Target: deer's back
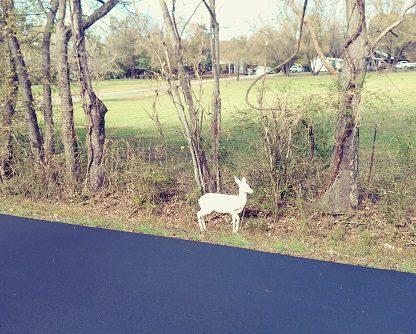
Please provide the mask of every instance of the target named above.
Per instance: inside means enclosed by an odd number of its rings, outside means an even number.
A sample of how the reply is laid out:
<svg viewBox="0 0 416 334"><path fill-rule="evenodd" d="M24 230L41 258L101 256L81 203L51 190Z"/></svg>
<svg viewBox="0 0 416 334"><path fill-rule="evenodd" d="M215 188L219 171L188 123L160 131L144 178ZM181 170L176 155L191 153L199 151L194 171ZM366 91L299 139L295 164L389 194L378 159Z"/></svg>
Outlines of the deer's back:
<svg viewBox="0 0 416 334"><path fill-rule="evenodd" d="M241 212L245 204L240 197L236 195L232 195L213 193L208 193L204 195L199 199L199 204L202 209L211 211L215 211L221 213L228 213L232 211L237 212Z"/></svg>

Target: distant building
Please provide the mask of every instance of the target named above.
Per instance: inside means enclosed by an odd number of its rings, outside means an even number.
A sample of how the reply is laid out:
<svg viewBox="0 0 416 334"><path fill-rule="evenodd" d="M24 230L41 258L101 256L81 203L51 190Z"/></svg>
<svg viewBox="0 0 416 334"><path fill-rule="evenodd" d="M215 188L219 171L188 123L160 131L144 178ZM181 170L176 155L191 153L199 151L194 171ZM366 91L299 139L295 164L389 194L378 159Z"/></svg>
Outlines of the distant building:
<svg viewBox="0 0 416 334"><path fill-rule="evenodd" d="M328 71L318 56L311 61L310 66L311 71L315 74L317 74L321 72L328 72ZM333 68L339 72L341 71L343 66L344 60L340 58L336 58L326 57L326 59Z"/></svg>
<svg viewBox="0 0 416 334"><path fill-rule="evenodd" d="M375 71L386 66L386 64L393 64L395 59L395 58L390 56L390 61L389 59L389 55L376 49L368 62L367 67L367 71ZM319 57L312 59L310 65L311 71L315 74L322 72L329 72L325 67L321 61ZM336 58L326 57L327 61L339 72L341 71L344 63L344 59Z"/></svg>
<svg viewBox="0 0 416 334"><path fill-rule="evenodd" d="M273 73L273 69L270 67L258 66L254 68L254 74L257 76L263 75L265 73L269 74Z"/></svg>
<svg viewBox="0 0 416 334"><path fill-rule="evenodd" d="M370 58L367 66L367 70L371 71L375 71L386 66L386 64L390 64L394 63L395 58L391 56L389 61L389 56L388 54L378 50L375 50L373 54L371 58Z"/></svg>

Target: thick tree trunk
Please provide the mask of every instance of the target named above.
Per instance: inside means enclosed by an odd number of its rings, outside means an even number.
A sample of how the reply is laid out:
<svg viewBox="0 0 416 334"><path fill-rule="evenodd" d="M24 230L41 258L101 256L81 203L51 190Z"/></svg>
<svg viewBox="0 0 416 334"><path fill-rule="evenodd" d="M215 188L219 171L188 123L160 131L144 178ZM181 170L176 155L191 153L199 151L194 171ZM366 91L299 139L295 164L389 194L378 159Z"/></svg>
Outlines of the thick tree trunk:
<svg viewBox="0 0 416 334"><path fill-rule="evenodd" d="M29 140L34 160L41 165L44 165L44 155L43 140L38 123L34 105L34 101L31 86L31 82L28 74L23 56L21 52L20 44L15 32L13 0L3 0L1 4L3 12L4 21L6 22L6 31L7 39L12 59L15 65L18 79L19 88L23 101L23 105L25 112Z"/></svg>
<svg viewBox="0 0 416 334"><path fill-rule="evenodd" d="M219 38L219 25L216 19L215 0L211 0L209 1L211 20L211 44L212 64L213 62L212 70L214 85L211 100L211 105L212 117L211 122L212 144L212 175L213 179L212 192L220 191L221 187L221 181L219 163L220 156L219 155L220 143L221 107L220 84L219 80L220 74L220 61Z"/></svg>
<svg viewBox="0 0 416 334"><path fill-rule="evenodd" d="M341 93L342 99L335 134L335 145L333 150L329 177L322 196L324 210L332 214L345 214L357 207L359 200L358 183L359 121L359 113L361 101L361 95L366 73L369 51L369 47L366 36L365 15L365 7L364 0L355 0L355 4L347 0L346 3L347 13L347 17L349 21L348 34L348 38L345 47L345 65L341 76L342 89Z"/></svg>
<svg viewBox="0 0 416 334"><path fill-rule="evenodd" d="M103 186L105 175L104 159L105 139L105 115L107 109L103 102L98 98L93 90L88 64L84 30L82 22L82 13L80 0L70 0L72 15L71 19L72 23L72 32L74 40L75 59L80 87L80 92L83 104L83 108L87 118L87 125L86 142L88 153L87 178L87 184L89 189L94 192L98 192Z"/></svg>
<svg viewBox="0 0 416 334"><path fill-rule="evenodd" d="M42 48L42 79L43 91L44 125L44 136L45 154L48 156L55 153L55 141L54 126L52 102L51 83L51 63L50 48L51 38L56 12L58 8L59 0L52 0L46 14L47 19L43 35Z"/></svg>
<svg viewBox="0 0 416 334"><path fill-rule="evenodd" d="M80 176L79 154L78 143L74 123L74 112L70 82L68 56L68 42L71 36L70 31L64 24L66 5L66 0L60 0L60 12L56 27L56 35L58 87L60 99L60 106L62 121L62 140L64 147L66 163L66 173L70 181L75 184L79 182Z"/></svg>

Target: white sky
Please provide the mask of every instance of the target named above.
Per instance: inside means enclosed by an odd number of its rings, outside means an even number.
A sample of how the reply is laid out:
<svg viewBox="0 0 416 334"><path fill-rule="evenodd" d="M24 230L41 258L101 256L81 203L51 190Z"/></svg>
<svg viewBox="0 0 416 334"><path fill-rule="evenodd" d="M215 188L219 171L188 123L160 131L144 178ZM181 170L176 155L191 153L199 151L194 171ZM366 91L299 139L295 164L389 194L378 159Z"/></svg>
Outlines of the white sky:
<svg viewBox="0 0 416 334"><path fill-rule="evenodd" d="M280 1L272 0L216 0L216 5L217 17L220 24L220 39L224 40L241 35L249 35L255 28L272 22L277 16L277 3ZM158 0L142 0L138 3L138 8L143 13L151 16L161 22L162 18L160 6ZM200 1L201 0L177 0L176 9L176 17L182 16L186 21L191 15ZM204 5L202 3L193 18L192 22L201 22L209 26L209 16ZM170 10L171 7L171 1L166 1Z"/></svg>

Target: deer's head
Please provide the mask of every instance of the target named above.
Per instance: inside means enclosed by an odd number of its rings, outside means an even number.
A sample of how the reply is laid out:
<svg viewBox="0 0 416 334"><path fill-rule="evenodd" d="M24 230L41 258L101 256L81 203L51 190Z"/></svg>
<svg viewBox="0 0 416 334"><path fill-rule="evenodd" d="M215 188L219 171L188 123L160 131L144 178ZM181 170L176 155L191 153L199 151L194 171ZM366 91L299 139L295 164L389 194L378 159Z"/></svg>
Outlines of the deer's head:
<svg viewBox="0 0 416 334"><path fill-rule="evenodd" d="M238 185L239 186L239 190L240 192L249 193L253 193L253 191L247 183L245 177L243 177L240 181L238 178L234 177L235 181Z"/></svg>

